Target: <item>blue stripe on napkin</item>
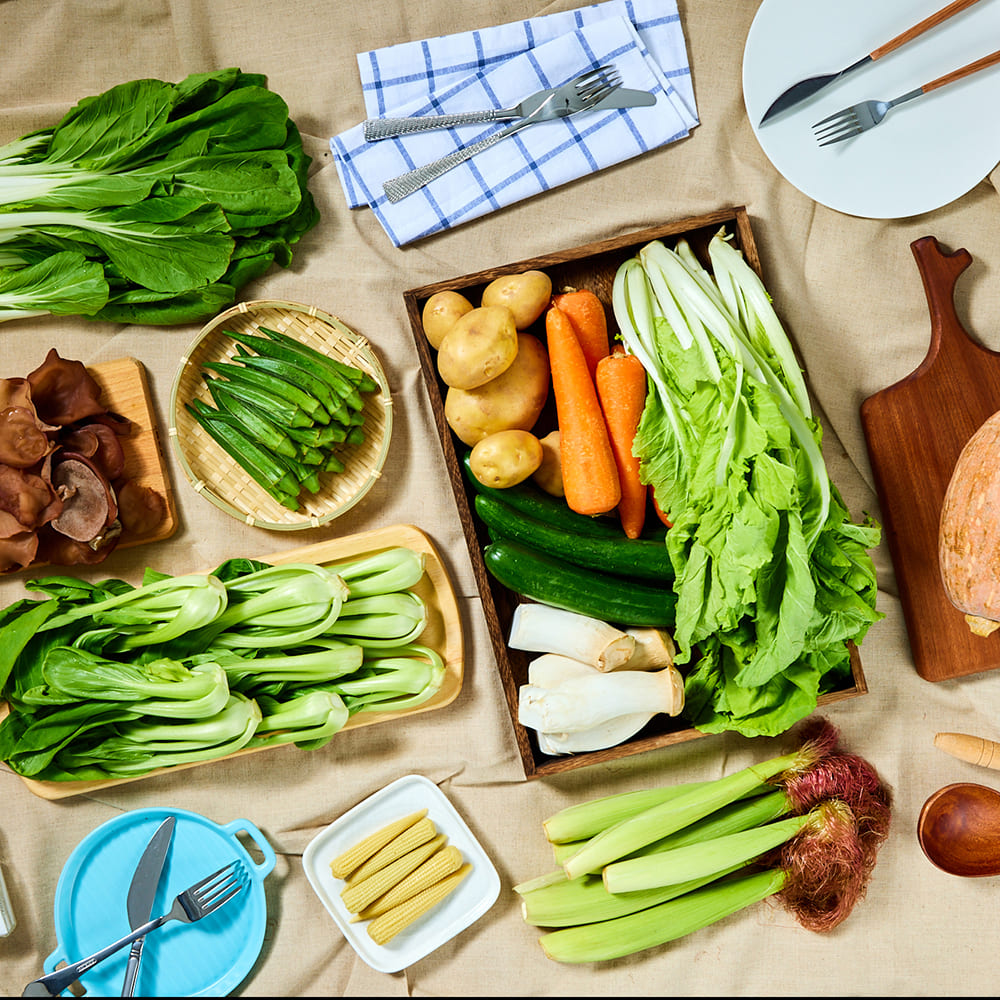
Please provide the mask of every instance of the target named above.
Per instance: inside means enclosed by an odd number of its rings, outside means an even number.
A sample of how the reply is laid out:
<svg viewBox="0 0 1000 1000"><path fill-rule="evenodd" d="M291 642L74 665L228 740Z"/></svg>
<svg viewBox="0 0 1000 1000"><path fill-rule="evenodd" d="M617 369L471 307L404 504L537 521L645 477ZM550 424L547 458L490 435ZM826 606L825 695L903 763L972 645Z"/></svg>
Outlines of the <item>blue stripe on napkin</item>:
<svg viewBox="0 0 1000 1000"><path fill-rule="evenodd" d="M648 90L658 98L652 107L586 113L556 121L534 124L503 140L394 205L382 192L383 182L499 130L509 123L490 123L411 134L402 138L366 143L361 124L329 140L349 206L369 205L395 245L404 245L682 138L697 122L683 35L672 0L612 0L579 10L536 18L531 21L401 45L358 56L368 106L398 117L510 106L539 89L556 86L591 67L614 61L626 87ZM412 94L406 103L397 103L403 94ZM644 26L641 35L632 16Z"/></svg>

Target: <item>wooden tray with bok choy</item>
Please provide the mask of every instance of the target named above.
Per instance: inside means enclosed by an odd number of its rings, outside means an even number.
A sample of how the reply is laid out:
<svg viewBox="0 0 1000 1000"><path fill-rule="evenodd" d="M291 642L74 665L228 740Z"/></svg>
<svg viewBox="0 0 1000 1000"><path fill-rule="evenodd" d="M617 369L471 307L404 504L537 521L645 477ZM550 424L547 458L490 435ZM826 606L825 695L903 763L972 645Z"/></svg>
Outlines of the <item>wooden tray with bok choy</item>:
<svg viewBox="0 0 1000 1000"><path fill-rule="evenodd" d="M292 563L303 563L334 567L399 546L410 548L424 558L424 574L410 589L426 608L426 622L416 642L434 651L443 663L443 679L434 694L420 705L391 712L374 710L353 714L340 731L374 725L444 708L457 697L463 685L463 636L458 606L452 584L434 544L426 534L415 526L403 524L373 530L257 558L262 562L277 566ZM131 777L73 781L47 781L21 776L30 790L39 797L55 800L172 771L197 767L219 760L252 754L278 747L248 747L218 758L153 770ZM0 720L7 714L7 705L0 702ZM332 737L332 752L335 756L338 733Z"/></svg>

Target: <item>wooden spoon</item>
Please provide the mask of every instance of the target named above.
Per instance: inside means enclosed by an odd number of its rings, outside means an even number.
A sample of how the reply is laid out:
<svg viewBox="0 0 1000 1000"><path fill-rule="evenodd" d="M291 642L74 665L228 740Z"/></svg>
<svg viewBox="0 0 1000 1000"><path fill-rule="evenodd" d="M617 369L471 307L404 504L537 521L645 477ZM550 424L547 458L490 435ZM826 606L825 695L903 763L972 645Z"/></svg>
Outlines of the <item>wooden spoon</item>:
<svg viewBox="0 0 1000 1000"><path fill-rule="evenodd" d="M935 866L950 874L965 877L986 877L1000 874L1000 792L993 788L973 783L954 783L940 789L929 797L922 808L917 824L918 840L925 855Z"/></svg>

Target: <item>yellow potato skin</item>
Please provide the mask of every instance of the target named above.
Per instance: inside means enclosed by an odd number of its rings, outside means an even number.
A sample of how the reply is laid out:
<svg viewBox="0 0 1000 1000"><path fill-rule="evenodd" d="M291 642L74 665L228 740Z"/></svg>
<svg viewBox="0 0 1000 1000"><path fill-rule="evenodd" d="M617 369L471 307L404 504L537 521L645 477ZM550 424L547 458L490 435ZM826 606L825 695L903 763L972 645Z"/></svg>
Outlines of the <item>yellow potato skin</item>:
<svg viewBox="0 0 1000 1000"><path fill-rule="evenodd" d="M533 481L545 492L556 497L565 497L565 491L563 486L561 465L560 436L557 428L539 439L542 447L543 455L542 461L538 469L532 475Z"/></svg>
<svg viewBox="0 0 1000 1000"><path fill-rule="evenodd" d="M517 329L524 330L533 324L541 315L550 302L552 294L552 282L548 275L538 270L531 270L516 274L505 275L497 278L488 284L482 293L482 305L503 305L510 309L514 316Z"/></svg>
<svg viewBox="0 0 1000 1000"><path fill-rule="evenodd" d="M455 322L442 341L438 352L437 363L439 374L447 386L463 389L472 389L482 385L501 374L514 362L518 348L517 330L512 312L504 306L481 306L466 313Z"/></svg>
<svg viewBox="0 0 1000 1000"><path fill-rule="evenodd" d="M542 460L542 447L538 438L529 431L517 430L507 430L494 433L484 438L473 447L469 457L470 468L474 476L483 484L498 489L508 488L525 480L537 470Z"/></svg>
<svg viewBox="0 0 1000 1000"><path fill-rule="evenodd" d="M539 418L548 398L550 386L550 368L547 350L543 342L532 334L518 333L518 352L511 365L497 377L476 388L466 390L450 387L445 395L445 417L451 429L462 442L471 447L492 433L508 429L531 430Z"/></svg>
<svg viewBox="0 0 1000 1000"><path fill-rule="evenodd" d="M474 308L472 302L459 292L452 290L445 290L432 294L426 301L422 311L422 323L425 335L431 346L436 350L456 321Z"/></svg>

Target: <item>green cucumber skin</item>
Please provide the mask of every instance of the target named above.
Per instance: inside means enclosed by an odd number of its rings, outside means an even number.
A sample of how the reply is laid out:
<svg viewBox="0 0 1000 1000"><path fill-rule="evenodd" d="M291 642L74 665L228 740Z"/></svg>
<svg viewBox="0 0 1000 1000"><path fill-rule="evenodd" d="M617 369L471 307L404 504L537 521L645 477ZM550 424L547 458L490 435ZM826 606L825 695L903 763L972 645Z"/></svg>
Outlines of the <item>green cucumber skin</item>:
<svg viewBox="0 0 1000 1000"><path fill-rule="evenodd" d="M537 552L501 536L495 536L484 550L484 559L487 570L501 585L518 594L536 601L623 626L669 628L675 624L676 597L671 590L634 582L605 573L598 573Z"/></svg>
<svg viewBox="0 0 1000 1000"><path fill-rule="evenodd" d="M564 530L595 537L620 539L625 537L619 523L610 519L600 520L576 513L569 508L564 501L549 495L529 484L522 483L502 490L487 486L480 482L471 471L469 451L462 458L463 469L467 480L476 493L501 500L522 513Z"/></svg>
<svg viewBox="0 0 1000 1000"><path fill-rule="evenodd" d="M588 568L626 577L654 581L662 585L669 585L675 576L665 543L629 539L621 532L614 538L585 536L567 531L526 515L496 498L479 493L475 498L475 512L491 531L557 558Z"/></svg>

